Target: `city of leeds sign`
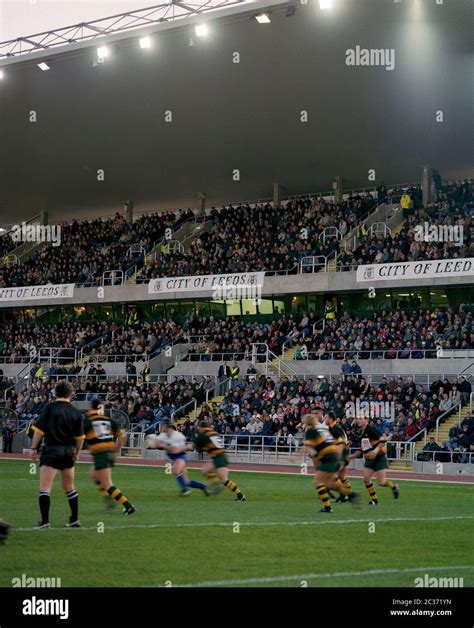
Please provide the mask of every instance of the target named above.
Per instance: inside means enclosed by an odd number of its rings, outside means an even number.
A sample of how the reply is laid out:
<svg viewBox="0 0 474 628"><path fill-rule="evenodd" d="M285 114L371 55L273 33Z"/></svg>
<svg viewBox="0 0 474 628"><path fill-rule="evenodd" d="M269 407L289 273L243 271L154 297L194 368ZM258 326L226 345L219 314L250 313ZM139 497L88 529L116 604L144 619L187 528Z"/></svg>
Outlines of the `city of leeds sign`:
<svg viewBox="0 0 474 628"><path fill-rule="evenodd" d="M13 301L25 301L39 299L53 299L72 298L74 294L74 288L75 284L61 284L59 285L45 285L4 288L0 288L0 302Z"/></svg>
<svg viewBox="0 0 474 628"><path fill-rule="evenodd" d="M436 260L383 264L362 265L357 268L357 282L389 281L394 280L413 279L454 278L468 276L474 276L474 258L466 258L464 259Z"/></svg>

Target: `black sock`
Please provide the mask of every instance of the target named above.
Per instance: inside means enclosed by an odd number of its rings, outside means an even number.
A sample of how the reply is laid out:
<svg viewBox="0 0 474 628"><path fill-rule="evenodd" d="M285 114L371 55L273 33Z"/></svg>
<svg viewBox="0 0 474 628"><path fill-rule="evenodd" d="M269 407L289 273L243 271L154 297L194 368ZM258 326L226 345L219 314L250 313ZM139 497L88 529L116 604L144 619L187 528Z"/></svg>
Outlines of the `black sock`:
<svg viewBox="0 0 474 628"><path fill-rule="evenodd" d="M74 489L66 493L71 512L70 522L72 523L78 520L78 492Z"/></svg>
<svg viewBox="0 0 474 628"><path fill-rule="evenodd" d="M49 492L40 491L39 498L39 504L41 516L41 524L49 523L50 496Z"/></svg>

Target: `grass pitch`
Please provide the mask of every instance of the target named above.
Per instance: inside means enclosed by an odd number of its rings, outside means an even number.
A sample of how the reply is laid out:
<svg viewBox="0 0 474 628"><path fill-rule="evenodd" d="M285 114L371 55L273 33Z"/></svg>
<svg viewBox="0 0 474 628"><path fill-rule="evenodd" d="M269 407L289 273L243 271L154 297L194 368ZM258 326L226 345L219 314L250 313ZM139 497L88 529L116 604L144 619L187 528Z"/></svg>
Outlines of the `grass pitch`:
<svg viewBox="0 0 474 628"><path fill-rule="evenodd" d="M306 586L414 586L414 579L427 573L440 578L463 577L465 587L474 585L473 549L474 507L474 485L400 481L401 498L395 501L389 489L378 488L379 508L368 507L368 496L360 479L353 479L353 487L362 493L361 505L335 504L333 514L319 513L320 503L315 494L312 476L237 472L231 472L231 477L246 494L248 501L239 504L227 489L217 496L208 498L194 489L190 497L179 497L176 481L161 468L119 465L114 469L114 481L137 507L137 513L130 517L122 516L120 507L108 512L89 477L90 464L77 465L77 486L80 496L81 529L62 529L70 513L58 479L52 494L51 530L42 532L31 529L39 519L37 500L39 476L30 473L30 461L0 460L0 514L12 524L9 544L0 547L0 587L10 587L15 577L61 578L61 586ZM202 479L198 470L190 470L190 478Z"/></svg>

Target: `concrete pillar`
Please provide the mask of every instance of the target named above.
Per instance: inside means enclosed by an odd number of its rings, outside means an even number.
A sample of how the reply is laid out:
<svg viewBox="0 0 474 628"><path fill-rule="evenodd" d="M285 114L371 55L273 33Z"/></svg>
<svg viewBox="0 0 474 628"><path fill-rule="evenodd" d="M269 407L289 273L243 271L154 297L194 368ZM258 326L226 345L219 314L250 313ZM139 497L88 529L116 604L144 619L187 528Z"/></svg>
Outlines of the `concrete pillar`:
<svg viewBox="0 0 474 628"><path fill-rule="evenodd" d="M422 187L423 203L424 205L428 204L432 202L432 178L431 167L428 165L424 165L422 171Z"/></svg>
<svg viewBox="0 0 474 628"><path fill-rule="evenodd" d="M125 202L124 207L124 211L126 215L127 221L131 223L133 222L133 201L129 201L131 200Z"/></svg>
<svg viewBox="0 0 474 628"><path fill-rule="evenodd" d="M199 206L199 213L200 217L205 215L206 201L206 194L202 192L198 192Z"/></svg>
<svg viewBox="0 0 474 628"><path fill-rule="evenodd" d="M273 183L273 205L276 209L281 207L281 185L278 183Z"/></svg>
<svg viewBox="0 0 474 628"><path fill-rule="evenodd" d="M333 188L334 202L339 204L342 200L342 178L339 176L335 176L333 180Z"/></svg>

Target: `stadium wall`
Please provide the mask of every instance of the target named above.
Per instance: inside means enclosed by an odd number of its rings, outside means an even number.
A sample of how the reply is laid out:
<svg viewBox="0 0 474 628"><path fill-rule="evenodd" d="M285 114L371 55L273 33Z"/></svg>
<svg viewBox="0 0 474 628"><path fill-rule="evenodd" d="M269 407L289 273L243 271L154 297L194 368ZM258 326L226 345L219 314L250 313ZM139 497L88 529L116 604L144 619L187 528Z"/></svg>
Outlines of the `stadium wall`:
<svg viewBox="0 0 474 628"><path fill-rule="evenodd" d="M392 289L399 288L438 288L442 286L455 287L473 285L474 275L461 277L445 278L441 282L439 278L423 278L357 283L355 270L347 272L328 272L266 277L263 285L262 296L282 294L347 292L359 289L365 293L369 287L382 290L386 288ZM68 297L7 300L1 297L3 291L7 289L0 290L0 308L75 305L114 303L129 303L150 302L164 300L192 299L213 297L213 290L204 290L184 292L170 292L158 294L148 294L148 284L127 284L118 286L75 288L72 297ZM220 269L214 269L217 274Z"/></svg>

